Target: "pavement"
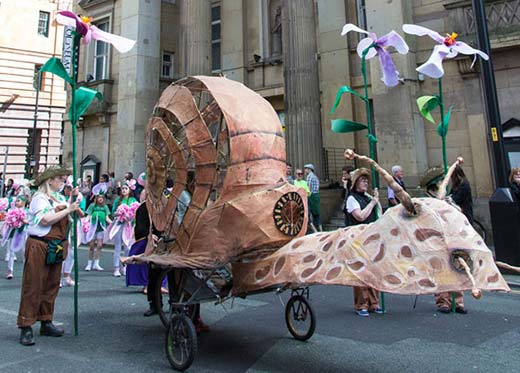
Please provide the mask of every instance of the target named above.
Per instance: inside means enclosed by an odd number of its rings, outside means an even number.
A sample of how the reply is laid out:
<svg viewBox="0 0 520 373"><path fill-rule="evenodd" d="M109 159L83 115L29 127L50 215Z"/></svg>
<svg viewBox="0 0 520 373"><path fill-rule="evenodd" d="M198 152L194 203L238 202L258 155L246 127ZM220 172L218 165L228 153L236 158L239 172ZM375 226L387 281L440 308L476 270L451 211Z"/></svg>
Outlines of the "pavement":
<svg viewBox="0 0 520 373"><path fill-rule="evenodd" d="M520 289L515 289L510 293L487 292L479 301L466 296L467 315L436 313L432 296L420 296L414 309L414 297L386 295L387 314L361 318L352 312L352 290L338 286L313 286L311 290L311 300L317 319L316 333L307 343L294 340L287 331L282 302L286 303L290 294L284 293L280 298L272 292L227 302L222 305L204 304L201 311L203 320L211 327L211 332L198 336L198 351L190 372L418 372L520 372ZM57 299L55 321L65 328L67 334L63 338L40 337L35 325L36 346L24 347L18 343L19 331L16 327L16 318L19 301L22 265L19 260L15 265L15 278L10 281L0 278L0 372L115 372L172 371L165 355L165 331L157 317L145 318L141 315L147 308L146 298L138 288L125 288L124 278L114 278L109 270L102 272L80 272L79 305L79 336L73 335L73 288L62 288ZM110 269L111 254L108 250L103 253L101 266ZM81 268L85 267L86 251L83 247L79 252Z"/></svg>

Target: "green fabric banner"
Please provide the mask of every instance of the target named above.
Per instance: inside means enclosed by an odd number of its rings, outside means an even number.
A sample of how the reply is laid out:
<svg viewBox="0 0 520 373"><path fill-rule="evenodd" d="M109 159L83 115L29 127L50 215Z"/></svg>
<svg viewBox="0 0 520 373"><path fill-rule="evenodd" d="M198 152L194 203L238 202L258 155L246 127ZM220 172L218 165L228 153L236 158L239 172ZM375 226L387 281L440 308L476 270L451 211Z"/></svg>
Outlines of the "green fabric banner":
<svg viewBox="0 0 520 373"><path fill-rule="evenodd" d="M339 105L341 98L344 93L350 93L356 96L365 101L366 101L365 97L360 94L359 93L348 86L344 86L340 87L336 95L336 98L333 106L331 110L330 115L332 115L336 110Z"/></svg>
<svg viewBox="0 0 520 373"><path fill-rule="evenodd" d="M68 74L65 69L60 59L55 57L51 57L42 67L41 66L40 73L45 72L49 72L60 77L70 84L72 84L72 79Z"/></svg>
<svg viewBox="0 0 520 373"><path fill-rule="evenodd" d="M439 106L439 97L437 96L422 96L417 99L417 104L421 114L424 118L433 123L435 123L435 122L431 114L431 112Z"/></svg>
<svg viewBox="0 0 520 373"><path fill-rule="evenodd" d="M100 101L103 99L102 95L100 92L85 87L81 87L76 90L75 97L75 104L74 109L76 110L71 110L69 114L70 119L72 124L76 124L81 116L87 109L94 99L95 97Z"/></svg>
<svg viewBox="0 0 520 373"><path fill-rule="evenodd" d="M333 132L340 133L346 133L353 132L361 130L368 129L366 125L359 123L342 119L335 119L331 120L331 128Z"/></svg>
<svg viewBox="0 0 520 373"><path fill-rule="evenodd" d="M448 111L444 116L444 120L438 124L437 130L438 134L442 137L446 136L448 132L448 127L450 119L453 106L451 106Z"/></svg>

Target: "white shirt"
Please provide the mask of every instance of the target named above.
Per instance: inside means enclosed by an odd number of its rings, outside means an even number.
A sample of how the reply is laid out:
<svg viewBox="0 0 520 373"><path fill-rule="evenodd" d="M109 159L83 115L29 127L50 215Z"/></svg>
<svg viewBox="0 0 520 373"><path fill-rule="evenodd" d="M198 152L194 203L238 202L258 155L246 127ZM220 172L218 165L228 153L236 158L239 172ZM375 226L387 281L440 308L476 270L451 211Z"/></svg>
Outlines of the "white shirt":
<svg viewBox="0 0 520 373"><path fill-rule="evenodd" d="M387 187L387 198L390 199L395 199L395 195L393 189L389 187Z"/></svg>
<svg viewBox="0 0 520 373"><path fill-rule="evenodd" d="M41 220L46 213L50 212L55 213L55 207L59 205L63 205L67 206L67 204L64 200L64 197L62 203L55 202L52 204L47 196L42 193L36 193L33 197L30 204L29 209L29 216L28 235L32 235L42 237L48 234L51 229L51 225L45 226L40 224Z"/></svg>
<svg viewBox="0 0 520 373"><path fill-rule="evenodd" d="M360 209L361 211L361 207L359 203L353 196L349 196L347 199L347 209L348 213L352 214L353 211L357 209Z"/></svg>

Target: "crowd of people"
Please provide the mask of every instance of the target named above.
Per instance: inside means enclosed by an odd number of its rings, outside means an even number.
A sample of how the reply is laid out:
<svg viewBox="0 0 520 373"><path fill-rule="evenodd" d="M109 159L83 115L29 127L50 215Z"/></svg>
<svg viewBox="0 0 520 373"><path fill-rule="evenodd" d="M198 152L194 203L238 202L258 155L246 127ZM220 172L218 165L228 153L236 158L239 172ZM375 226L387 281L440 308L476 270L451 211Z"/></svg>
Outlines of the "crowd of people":
<svg viewBox="0 0 520 373"><path fill-rule="evenodd" d="M111 172L101 175L99 183L93 185L90 175L78 181L79 187L73 187L70 170L59 167L49 167L31 183L21 186L8 182L6 190L8 197L0 199L2 245L6 248L7 273L6 279L11 280L14 276L14 261L18 259L24 262L20 305L17 324L21 331L20 344L34 345L33 323L41 322L40 335L59 337L64 331L52 323L54 303L60 287L76 285L71 275L74 264L74 255L68 249L72 240L71 223L74 213L78 216L76 235L77 244L88 244L89 251L85 271L103 271L100 261L104 245L110 242L114 245L113 262L113 277L125 276L127 286L141 286L143 293L148 294L149 308L143 316L150 316L159 313L154 298L157 272L147 265L133 264L121 265L121 256L143 254L146 247L151 225L154 240L158 240L159 233L153 227L146 208L145 172L135 180L131 172L126 173L124 179L116 182ZM191 180L182 193L177 204L178 219L180 223L190 203L195 178L192 174ZM195 320L196 331L201 332L210 330L197 313ZM169 196L173 186L173 182L167 181L164 193ZM166 293L167 277L162 284L161 292Z"/></svg>
<svg viewBox="0 0 520 373"><path fill-rule="evenodd" d="M127 286L143 286L143 293L148 293L149 308L143 316L150 316L156 314L160 305L155 304L156 271L146 265L130 264L128 269L120 262L121 256L144 254L151 229L153 238L157 240L158 233L150 220L146 206L145 173L141 174L136 180L131 172L126 173L123 181L117 182L111 173L101 175L99 183L92 185L92 179L88 177L77 187L73 187L70 170L58 167L49 167L34 180L31 185L22 183L18 185L8 179L6 186L6 197L0 200L0 214L3 224L1 244L6 248L7 273L5 277L9 280L14 277L14 260L24 260L21 298L17 324L21 331L20 342L24 345L34 345L32 324L41 321L40 335L62 336L64 331L52 323L55 299L61 286L74 286L74 281L71 276L74 260L74 255L67 255L69 243L71 239L70 222L75 213L81 218L76 237L79 243L88 244L89 250L85 271L103 271L100 262L103 246L109 241L114 243L113 266L113 277L125 276ZM352 169L344 167L342 180L344 195L343 208L346 226L375 222L384 212L380 202L378 190L371 188L371 172L365 168ZM427 171L420 183L426 195L434 198L445 199L458 206L469 222L473 222L473 212L471 187L461 166L462 160L457 160L446 173L440 168L433 168ZM288 164L286 174L288 182L303 189L308 197L309 215L309 231L322 231L320 212L320 184L313 164L308 163L301 169L296 169L293 176L292 165ZM378 291L367 287L354 287L354 310L359 316L366 317L372 312L380 314L386 311L380 307ZM446 313L451 311L454 300L456 313L466 314L462 292L435 294L435 300L439 312ZM177 208L179 225L191 201L194 179L192 174L179 199ZM516 199L520 199L520 168L514 168L510 175L511 190ZM397 165L392 168L393 179L406 191L403 168ZM388 209L401 203L393 191L388 190ZM198 331L209 330L197 315L196 326ZM169 193L172 182L166 184L165 194Z"/></svg>

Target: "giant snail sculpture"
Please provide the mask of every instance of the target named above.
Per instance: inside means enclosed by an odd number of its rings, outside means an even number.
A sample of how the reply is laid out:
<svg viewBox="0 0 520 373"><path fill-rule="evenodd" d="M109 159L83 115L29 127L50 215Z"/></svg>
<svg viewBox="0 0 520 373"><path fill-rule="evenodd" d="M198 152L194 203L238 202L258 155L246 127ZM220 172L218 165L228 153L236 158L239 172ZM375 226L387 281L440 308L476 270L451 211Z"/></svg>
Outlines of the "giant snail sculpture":
<svg viewBox="0 0 520 373"><path fill-rule="evenodd" d="M368 286L381 291L407 295L469 290L478 298L481 290L510 290L494 263L492 253L461 212L446 201L430 198L411 198L384 169L371 159L347 150L344 156L371 164L394 191L401 204L388 210L374 223L304 236L308 223L306 193L290 184L285 179L285 143L278 117L268 102L241 84L224 78L197 76L183 79L167 88L161 96L147 127L146 143L148 206L153 224L163 235L157 244L150 240L145 255L129 258L127 262L151 262L161 266L209 269L231 263L233 276L232 295L238 295L273 287L293 288L314 284ZM191 179L194 184L191 202L180 225L177 220L177 201ZM167 179L174 181L171 193L165 193Z"/></svg>

